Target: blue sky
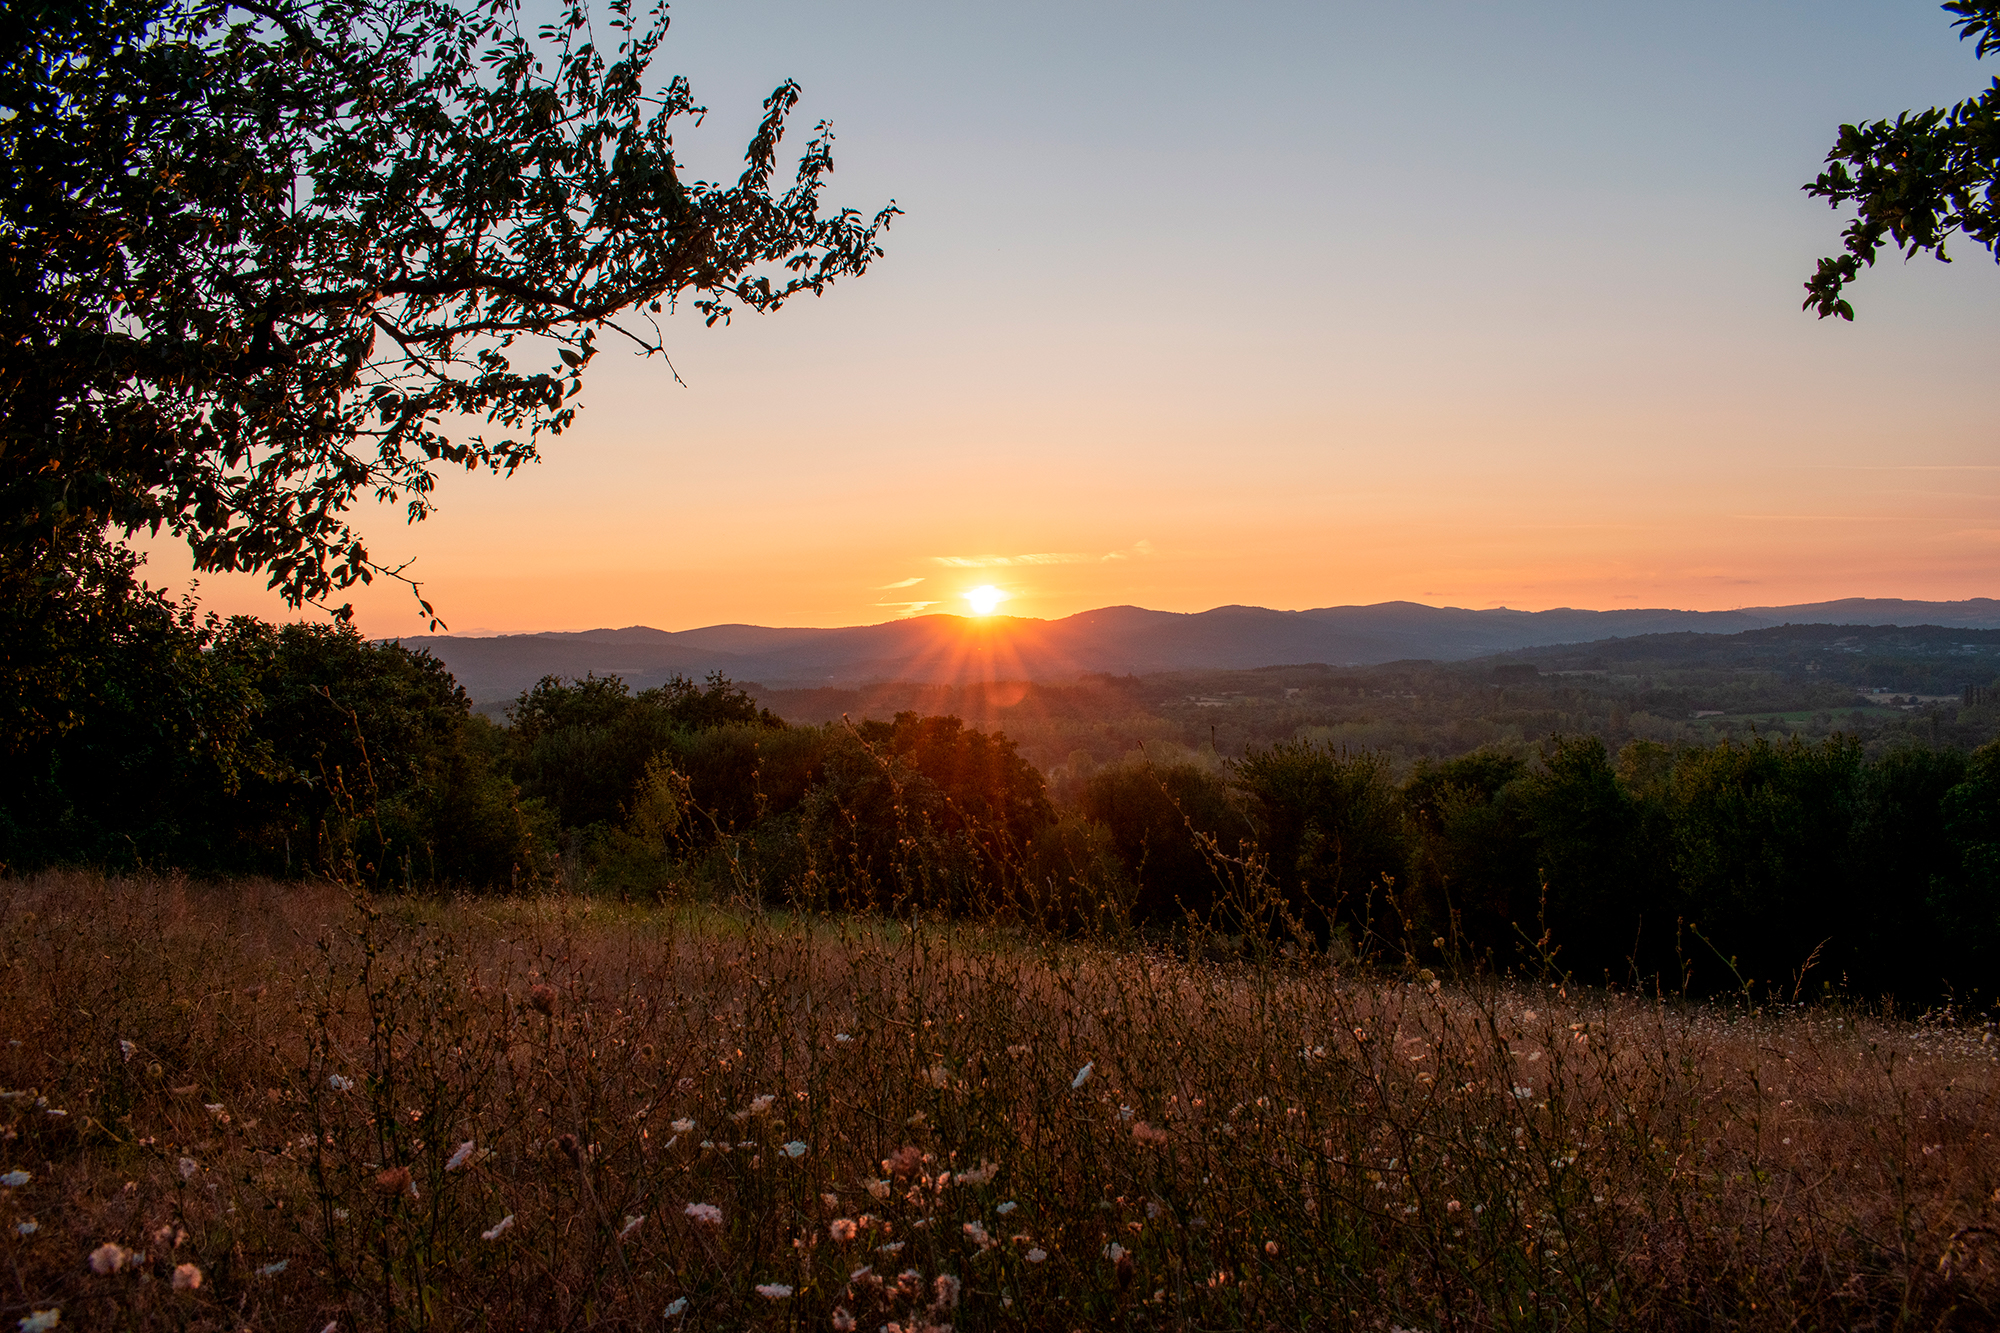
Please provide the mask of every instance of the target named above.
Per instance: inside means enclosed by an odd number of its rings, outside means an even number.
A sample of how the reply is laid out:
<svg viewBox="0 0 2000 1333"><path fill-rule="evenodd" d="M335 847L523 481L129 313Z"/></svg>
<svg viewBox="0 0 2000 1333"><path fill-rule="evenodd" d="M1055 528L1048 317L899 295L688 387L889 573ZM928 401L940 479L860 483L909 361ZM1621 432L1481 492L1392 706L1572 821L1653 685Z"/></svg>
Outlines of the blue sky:
<svg viewBox="0 0 2000 1333"><path fill-rule="evenodd" d="M824 116L839 134L832 199L869 210L892 197L904 208L876 272L823 298L716 331L684 318L670 328L682 389L654 362L601 357L580 427L514 480L447 479L444 513L416 530L371 517L380 557L413 556L455 629L873 621L993 582L1019 614L1056 615L1120 601L1188 611L1230 601L1297 607L1403 598L1460 605L1735 606L1864 594L1939 598L1991 594L2000 538L1994 373L2000 274L1984 250L1884 267L1862 279L1852 327L1800 313L1801 285L1842 221L1803 193L1841 122L1969 97L1989 78L1933 4L843 4L686 0L659 65L687 75L712 115L678 142L704 175L732 174L765 92L786 76L805 86L797 130ZM400 593L361 602L373 632L414 628ZM270 611L243 580L210 580L212 602ZM1036 553L1077 557L1039 565L964 561Z"/></svg>

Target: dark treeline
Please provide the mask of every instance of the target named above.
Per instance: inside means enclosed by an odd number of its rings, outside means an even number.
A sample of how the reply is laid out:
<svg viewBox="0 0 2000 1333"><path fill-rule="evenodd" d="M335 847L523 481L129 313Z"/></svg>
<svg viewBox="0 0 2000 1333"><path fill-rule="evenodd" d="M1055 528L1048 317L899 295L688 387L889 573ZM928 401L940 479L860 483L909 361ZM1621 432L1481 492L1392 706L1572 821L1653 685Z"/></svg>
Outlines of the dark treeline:
<svg viewBox="0 0 2000 1333"><path fill-rule="evenodd" d="M1239 935L1293 935L1397 963L1547 969L1585 979L1709 992L1735 988L1989 1002L2000 971L2000 744L1869 749L1850 737L1768 736L1679 744L1575 734L1410 763L1313 734L1248 747L1233 761L1195 750L1131 755L1048 784L1006 736L908 710L888 720L789 725L721 676L633 692L618 678L544 679L493 721L479 714L436 659L338 627L208 619L137 584L128 558L104 557L64 605L11 605L15 707L0 790L0 862L13 871L69 862L219 874L335 874L387 888L502 888L560 880L631 893L710 890L816 907L1008 915L1057 929L1169 931L1196 921Z"/></svg>

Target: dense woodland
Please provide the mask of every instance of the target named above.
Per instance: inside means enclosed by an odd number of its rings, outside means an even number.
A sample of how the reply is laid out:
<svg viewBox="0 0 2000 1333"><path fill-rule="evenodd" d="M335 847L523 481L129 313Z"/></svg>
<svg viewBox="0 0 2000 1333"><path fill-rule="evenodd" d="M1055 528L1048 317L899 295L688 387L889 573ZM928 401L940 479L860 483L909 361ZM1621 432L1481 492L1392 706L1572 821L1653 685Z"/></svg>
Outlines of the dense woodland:
<svg viewBox="0 0 2000 1333"><path fill-rule="evenodd" d="M238 874L350 876L382 888L495 890L561 882L631 895L706 893L818 908L941 912L1164 937L1197 920L1238 938L1287 940L1404 965L1533 969L1634 985L1989 1002L2000 965L2000 707L1988 701L1998 634L1798 627L1729 637L1664 636L1468 663L1085 680L1077 685L760 695L719 677L633 692L619 679L542 680L493 719L480 713L435 658L339 626L207 619L140 587L115 560L103 569L117 614L68 617L41 715L63 719L42 736L16 740L0 781L0 859L13 872L66 864ZM848 716L790 722L817 705Z"/></svg>

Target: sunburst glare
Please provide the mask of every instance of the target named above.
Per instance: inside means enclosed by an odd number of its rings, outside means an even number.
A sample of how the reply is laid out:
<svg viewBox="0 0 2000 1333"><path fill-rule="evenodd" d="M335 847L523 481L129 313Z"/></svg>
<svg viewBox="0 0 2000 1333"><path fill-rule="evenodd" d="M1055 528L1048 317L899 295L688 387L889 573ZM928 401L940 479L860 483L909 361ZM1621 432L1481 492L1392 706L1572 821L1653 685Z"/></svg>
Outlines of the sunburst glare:
<svg viewBox="0 0 2000 1333"><path fill-rule="evenodd" d="M980 616L992 615L1000 603L1008 599L1010 594L989 584L972 589L962 594L969 604L974 614Z"/></svg>

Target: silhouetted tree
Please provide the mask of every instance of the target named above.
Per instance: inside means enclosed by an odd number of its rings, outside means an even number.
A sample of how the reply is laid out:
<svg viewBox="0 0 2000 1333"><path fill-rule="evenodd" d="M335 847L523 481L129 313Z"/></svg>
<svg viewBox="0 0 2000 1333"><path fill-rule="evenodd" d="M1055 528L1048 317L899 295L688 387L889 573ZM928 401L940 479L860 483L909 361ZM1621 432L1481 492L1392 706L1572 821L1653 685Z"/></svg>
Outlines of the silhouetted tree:
<svg viewBox="0 0 2000 1333"><path fill-rule="evenodd" d="M1807 285L1805 307L1824 317L1854 318L1844 290L1887 244L1908 258L1927 251L1948 262L1945 245L1957 233L1993 251L2000 239L2000 89L1998 80L1979 95L1950 107L1903 113L1893 120L1843 125L1823 172L1804 190L1837 208L1853 202L1858 212L1843 234L1845 254L1822 258ZM1961 40L1974 40L1979 58L2000 49L2000 0L1950 0L1941 7L1952 15Z"/></svg>

